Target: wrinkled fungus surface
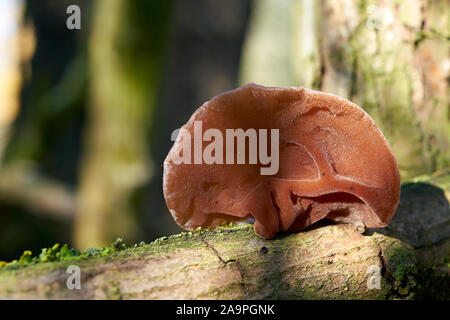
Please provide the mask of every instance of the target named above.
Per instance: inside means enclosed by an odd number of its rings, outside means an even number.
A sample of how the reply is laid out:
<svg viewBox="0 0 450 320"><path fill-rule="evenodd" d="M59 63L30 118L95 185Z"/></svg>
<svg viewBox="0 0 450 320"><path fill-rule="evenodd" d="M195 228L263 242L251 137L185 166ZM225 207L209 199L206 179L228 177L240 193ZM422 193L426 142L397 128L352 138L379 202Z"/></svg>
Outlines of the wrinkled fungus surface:
<svg viewBox="0 0 450 320"><path fill-rule="evenodd" d="M400 179L396 161L385 138L370 116L358 106L338 96L296 87L266 87L250 84L215 97L201 106L182 128L191 134L191 145L194 145L193 121L202 121L203 129L216 128L225 134L225 129L279 129L279 171L273 175L260 175L261 164L175 164L174 158L179 156L183 138L177 138L164 163L163 187L166 203L176 222L186 230L198 227L214 227L226 222L246 221L250 218L254 219L254 230L262 238L271 238L279 231L299 231L324 218L370 228L387 226L398 205L400 190ZM203 148L209 145L203 141Z"/></svg>

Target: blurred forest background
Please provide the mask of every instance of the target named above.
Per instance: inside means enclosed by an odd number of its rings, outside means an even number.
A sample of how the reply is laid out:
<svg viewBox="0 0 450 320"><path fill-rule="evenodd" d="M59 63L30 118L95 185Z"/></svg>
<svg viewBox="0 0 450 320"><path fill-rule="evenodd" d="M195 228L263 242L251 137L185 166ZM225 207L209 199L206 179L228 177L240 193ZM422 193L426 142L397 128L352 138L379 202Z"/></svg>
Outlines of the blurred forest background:
<svg viewBox="0 0 450 320"><path fill-rule="evenodd" d="M249 82L270 86L303 86L341 95L360 105L372 116L388 139L397 158L403 181L422 175L440 175L450 168L450 117L449 94L450 48L450 2L446 0L337 0L166 0L162 1L88 0L0 0L0 261L18 257L25 248L37 252L58 242L81 248L105 246L121 236L129 244L181 231L166 209L162 193L162 163L172 144L171 132L185 123L196 108L217 94ZM81 8L81 30L68 30L66 8L73 4Z"/></svg>

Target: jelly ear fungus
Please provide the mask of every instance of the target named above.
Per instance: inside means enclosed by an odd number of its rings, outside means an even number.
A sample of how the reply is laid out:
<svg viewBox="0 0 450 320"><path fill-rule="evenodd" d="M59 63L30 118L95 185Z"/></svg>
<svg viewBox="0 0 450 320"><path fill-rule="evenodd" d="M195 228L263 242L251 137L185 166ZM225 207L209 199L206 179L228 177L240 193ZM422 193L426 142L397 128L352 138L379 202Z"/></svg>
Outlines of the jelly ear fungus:
<svg viewBox="0 0 450 320"><path fill-rule="evenodd" d="M396 161L387 141L370 116L356 104L334 95L297 87L265 87L253 84L249 84L219 95L202 105L182 128L188 135L183 139L191 139L190 144L194 146L194 121L201 121L204 130L212 128L218 130L225 136L227 129L278 130L279 136L278 144L279 158L278 171L272 175L262 175L260 169L265 166L260 163L226 163L224 153L222 163L205 164L179 163L174 161L180 154L182 139L177 139L164 162L163 189L167 205L175 221L184 229L193 229L197 227L214 227L224 223L244 221L254 218L254 230L262 238L272 238L279 231L299 231L324 218L343 223L353 223L361 233L366 228L384 227L389 223L397 208L400 192L400 177ZM251 151L247 144L246 153ZM203 143L203 149L208 145Z"/></svg>

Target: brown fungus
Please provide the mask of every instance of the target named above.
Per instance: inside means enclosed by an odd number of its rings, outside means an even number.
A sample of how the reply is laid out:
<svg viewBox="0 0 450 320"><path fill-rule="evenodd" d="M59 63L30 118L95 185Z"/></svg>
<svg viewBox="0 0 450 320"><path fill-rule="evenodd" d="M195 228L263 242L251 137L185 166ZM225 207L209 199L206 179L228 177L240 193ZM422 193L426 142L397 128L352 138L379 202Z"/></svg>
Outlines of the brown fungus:
<svg viewBox="0 0 450 320"><path fill-rule="evenodd" d="M254 219L254 230L262 238L271 238L279 231L299 231L322 219L327 218L338 222L351 223L361 229L387 226L398 205L400 190L400 179L396 161L384 136L367 113L356 105L338 96L296 87L266 87L250 84L219 95L202 105L182 128L178 137L164 162L163 186L166 203L176 222L185 229L193 229L197 227L214 227L224 223ZM278 150L278 170L268 175L262 173L264 168L269 171L267 162L257 161L252 157L256 150L250 145L255 135L248 134L245 138L245 153L240 162L236 145L227 146L226 138L220 139L219 133L226 137L227 129L242 129L245 134L249 129L267 133L258 138L267 138L267 145L259 144L257 150L268 155ZM198 123L203 133L210 129L212 133L198 142ZM215 161L199 159L195 152L207 152ZM272 142L278 142L277 150L271 149ZM268 133L278 131L278 136Z"/></svg>

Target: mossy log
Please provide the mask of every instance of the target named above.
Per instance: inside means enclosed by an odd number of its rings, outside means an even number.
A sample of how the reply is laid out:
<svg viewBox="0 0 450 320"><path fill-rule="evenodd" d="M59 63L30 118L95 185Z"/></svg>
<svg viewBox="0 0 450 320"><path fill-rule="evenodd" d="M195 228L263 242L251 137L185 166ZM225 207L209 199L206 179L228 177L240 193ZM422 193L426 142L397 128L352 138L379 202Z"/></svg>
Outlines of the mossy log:
<svg viewBox="0 0 450 320"><path fill-rule="evenodd" d="M106 256L42 263L29 266L3 267L0 271L0 298L5 299L391 299L450 298L450 207L443 190L431 184L419 182L403 185L400 206L389 227L381 230L370 230L362 235L350 225L333 225L322 223L302 232L278 235L274 240L264 240L255 235L251 225L227 226L212 230L198 230L161 238L149 244L134 246ZM78 265L81 271L81 288L69 290L66 281L72 274L65 272L70 265Z"/></svg>

